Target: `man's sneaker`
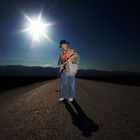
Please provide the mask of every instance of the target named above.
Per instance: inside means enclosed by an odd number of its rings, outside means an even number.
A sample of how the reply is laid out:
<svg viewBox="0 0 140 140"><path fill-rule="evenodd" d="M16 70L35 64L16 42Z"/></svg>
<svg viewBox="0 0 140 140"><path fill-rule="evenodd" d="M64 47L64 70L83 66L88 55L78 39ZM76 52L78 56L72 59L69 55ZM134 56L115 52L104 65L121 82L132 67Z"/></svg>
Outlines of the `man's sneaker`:
<svg viewBox="0 0 140 140"><path fill-rule="evenodd" d="M59 102L63 101L65 98L61 98L63 97L59 98Z"/></svg>
<svg viewBox="0 0 140 140"><path fill-rule="evenodd" d="M72 102L73 100L73 98L69 98L69 101Z"/></svg>

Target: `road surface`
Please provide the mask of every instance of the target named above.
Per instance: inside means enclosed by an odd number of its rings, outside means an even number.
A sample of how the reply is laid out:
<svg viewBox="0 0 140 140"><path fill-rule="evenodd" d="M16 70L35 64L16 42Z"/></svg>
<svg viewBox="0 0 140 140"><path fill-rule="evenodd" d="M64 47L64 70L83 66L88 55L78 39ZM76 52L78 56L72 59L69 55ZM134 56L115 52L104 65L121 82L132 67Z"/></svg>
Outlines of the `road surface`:
<svg viewBox="0 0 140 140"><path fill-rule="evenodd" d="M59 80L57 79L35 84L11 90L5 92L0 94L0 140L64 140L83 140L87 139L92 140L140 140L140 87L128 86L121 85L80 79L76 79L75 92L76 96L76 100L72 103L65 101L59 104L58 100L60 93L55 91L59 89L58 86ZM67 93L70 92L68 88Z"/></svg>

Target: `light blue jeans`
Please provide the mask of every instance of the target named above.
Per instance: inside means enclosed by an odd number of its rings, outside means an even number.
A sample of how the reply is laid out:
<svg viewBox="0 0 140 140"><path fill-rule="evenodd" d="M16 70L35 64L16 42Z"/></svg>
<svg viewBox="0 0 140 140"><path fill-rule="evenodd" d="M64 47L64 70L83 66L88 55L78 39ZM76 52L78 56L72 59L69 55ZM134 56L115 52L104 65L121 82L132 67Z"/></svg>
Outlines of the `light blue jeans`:
<svg viewBox="0 0 140 140"><path fill-rule="evenodd" d="M70 98L74 98L75 97L74 93L75 95L75 88L74 90L75 86L75 75L73 76L66 76L65 71L65 69L61 74L61 96L62 98L66 98L66 95L67 83L69 80L70 88L70 92L69 96Z"/></svg>

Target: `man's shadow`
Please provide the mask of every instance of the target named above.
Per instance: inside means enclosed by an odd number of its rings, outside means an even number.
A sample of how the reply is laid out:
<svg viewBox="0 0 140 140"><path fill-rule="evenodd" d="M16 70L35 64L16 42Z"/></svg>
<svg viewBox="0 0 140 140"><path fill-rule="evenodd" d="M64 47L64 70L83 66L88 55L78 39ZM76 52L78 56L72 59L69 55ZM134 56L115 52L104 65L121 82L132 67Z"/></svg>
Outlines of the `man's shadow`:
<svg viewBox="0 0 140 140"><path fill-rule="evenodd" d="M96 132L98 130L99 126L95 123L94 124L93 120L86 116L86 115L83 111L79 104L75 101L77 100L73 100L72 104L73 106L76 110L76 113L66 99L65 101L64 99L63 103L65 106L65 107L71 116L72 118L72 123L78 128L80 129L78 130L81 130L83 136L88 137L92 136L92 132Z"/></svg>

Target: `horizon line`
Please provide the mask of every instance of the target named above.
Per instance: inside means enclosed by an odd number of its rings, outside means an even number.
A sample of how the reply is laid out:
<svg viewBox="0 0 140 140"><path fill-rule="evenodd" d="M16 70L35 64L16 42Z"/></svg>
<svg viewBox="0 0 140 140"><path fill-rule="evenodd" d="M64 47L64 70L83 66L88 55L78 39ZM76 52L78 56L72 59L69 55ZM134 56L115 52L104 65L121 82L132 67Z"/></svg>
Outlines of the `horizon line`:
<svg viewBox="0 0 140 140"><path fill-rule="evenodd" d="M140 72L133 71L123 70L104 70L89 68L80 68L77 70L91 70L98 71L111 72L125 72L136 73L140 73ZM35 67L48 68L56 68L58 67L49 66L45 66L33 65L29 65L15 64L4 64L6 65L2 64L2 65L0 63L0 66L17 66L28 67Z"/></svg>

